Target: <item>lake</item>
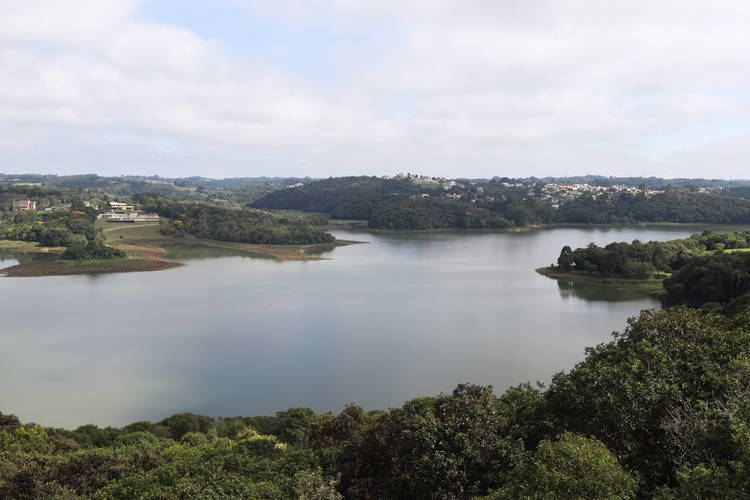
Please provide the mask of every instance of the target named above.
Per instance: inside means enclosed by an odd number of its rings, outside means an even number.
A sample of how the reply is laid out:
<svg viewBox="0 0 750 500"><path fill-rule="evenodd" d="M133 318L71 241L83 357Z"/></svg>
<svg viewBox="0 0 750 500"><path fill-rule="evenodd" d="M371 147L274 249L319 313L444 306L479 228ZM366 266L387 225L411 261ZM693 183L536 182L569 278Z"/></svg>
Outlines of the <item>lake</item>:
<svg viewBox="0 0 750 500"><path fill-rule="evenodd" d="M585 347L608 341L613 330L623 330L627 318L659 303L632 292L597 286L575 286L538 275L534 269L554 262L564 244L574 248L594 242L665 240L684 237L706 226L656 226L608 228L555 228L522 233L378 233L334 231L337 238L369 242L337 248L324 254L331 261L281 262L205 251L179 253L186 266L161 272L36 278L0 278L2 326L0 330L0 412L17 414L22 421L71 428L88 423L120 426L139 420L156 420L184 410L214 416L261 415L297 406L337 411L350 401L370 409L386 409L414 397L452 391L459 382L492 384L498 394L522 381L548 381L553 373L571 368L583 358ZM13 264L6 257L1 266Z"/></svg>

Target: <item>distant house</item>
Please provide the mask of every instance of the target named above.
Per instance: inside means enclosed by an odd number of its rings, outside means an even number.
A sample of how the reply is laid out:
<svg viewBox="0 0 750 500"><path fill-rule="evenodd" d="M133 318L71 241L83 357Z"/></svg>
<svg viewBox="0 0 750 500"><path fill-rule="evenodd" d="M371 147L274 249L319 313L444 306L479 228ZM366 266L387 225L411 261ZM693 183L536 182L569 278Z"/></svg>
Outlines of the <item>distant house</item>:
<svg viewBox="0 0 750 500"><path fill-rule="evenodd" d="M127 203L115 202L109 202L109 204L112 210L134 211L135 209L136 208L132 205L128 205Z"/></svg>
<svg viewBox="0 0 750 500"><path fill-rule="evenodd" d="M18 200L13 202L13 210L16 211L32 210L36 210L36 202L28 200Z"/></svg>

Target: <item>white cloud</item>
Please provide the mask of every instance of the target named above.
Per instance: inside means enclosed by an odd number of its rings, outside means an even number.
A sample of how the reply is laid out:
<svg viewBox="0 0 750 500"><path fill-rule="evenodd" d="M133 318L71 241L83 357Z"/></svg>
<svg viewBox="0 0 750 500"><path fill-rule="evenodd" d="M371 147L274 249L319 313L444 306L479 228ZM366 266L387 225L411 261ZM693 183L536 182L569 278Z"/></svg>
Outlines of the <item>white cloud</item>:
<svg viewBox="0 0 750 500"><path fill-rule="evenodd" d="M68 46L94 45L110 35L115 27L127 16L131 14L138 0L65 0L64 2L52 0L1 0L0 5L0 43L27 42L44 42Z"/></svg>
<svg viewBox="0 0 750 500"><path fill-rule="evenodd" d="M741 1L697 2L517 0L460 2L443 0L303 2L292 0L226 3L248 19L249 29L261 19L290 32L304 29L312 18L324 17L341 40L323 52L332 74L325 83L310 80L261 57L240 57L230 50L233 40L208 39L184 27L145 18L136 0L0 0L0 129L6 134L0 142L0 170L81 171L81 164L104 173L155 172L164 175L328 175L406 171L454 175L553 175L585 173L666 175L684 166L696 175L733 176L742 171L741 158L706 153L712 146L721 151L742 120L749 122L748 101L750 37L746 33L750 5ZM705 145L685 130L697 125L715 129ZM357 43L345 41L351 34L362 36ZM313 30L308 43L317 44Z"/></svg>

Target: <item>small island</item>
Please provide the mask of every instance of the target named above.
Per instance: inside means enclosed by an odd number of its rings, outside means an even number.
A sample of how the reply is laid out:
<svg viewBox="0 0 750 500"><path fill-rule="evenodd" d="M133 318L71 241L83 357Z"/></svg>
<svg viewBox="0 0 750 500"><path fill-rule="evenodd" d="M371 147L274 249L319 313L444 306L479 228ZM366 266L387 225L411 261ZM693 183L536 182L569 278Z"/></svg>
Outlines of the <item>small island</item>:
<svg viewBox="0 0 750 500"><path fill-rule="evenodd" d="M713 232L708 230L683 239L678 239L664 242L652 241L645 243L635 240L631 243L611 243L602 248L591 242L587 247L572 250L569 246L563 247L557 260L557 264L537 269L538 273L556 279L569 279L617 285L631 285L650 295L655 296L668 305L686 304L709 311L732 314L750 301L750 232Z"/></svg>

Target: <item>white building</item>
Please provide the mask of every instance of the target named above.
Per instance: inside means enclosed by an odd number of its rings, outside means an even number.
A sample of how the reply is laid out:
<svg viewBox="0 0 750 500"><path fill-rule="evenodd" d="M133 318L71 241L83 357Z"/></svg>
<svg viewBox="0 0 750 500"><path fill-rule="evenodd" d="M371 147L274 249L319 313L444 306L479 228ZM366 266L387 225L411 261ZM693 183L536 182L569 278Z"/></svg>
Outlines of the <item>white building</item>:
<svg viewBox="0 0 750 500"><path fill-rule="evenodd" d="M133 205L129 205L125 203L117 202L109 202L109 204L112 210L116 210L133 211L136 209Z"/></svg>

